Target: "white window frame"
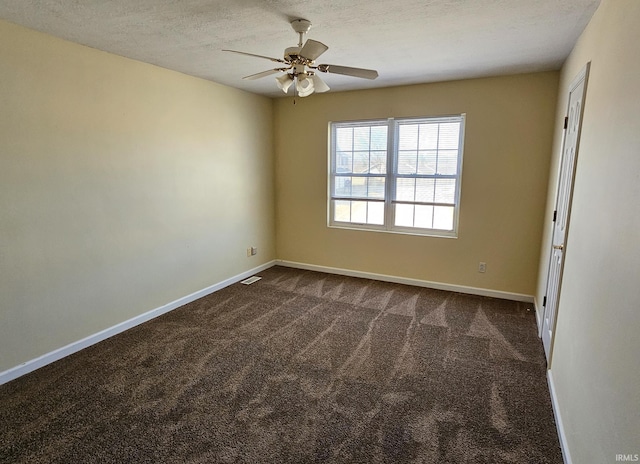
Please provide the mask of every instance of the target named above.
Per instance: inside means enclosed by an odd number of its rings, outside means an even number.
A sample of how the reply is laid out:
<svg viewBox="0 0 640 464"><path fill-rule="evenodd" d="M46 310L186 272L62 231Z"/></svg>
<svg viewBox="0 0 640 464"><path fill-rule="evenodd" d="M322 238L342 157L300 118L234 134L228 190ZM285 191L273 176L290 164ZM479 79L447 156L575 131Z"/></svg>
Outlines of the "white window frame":
<svg viewBox="0 0 640 464"><path fill-rule="evenodd" d="M465 120L466 114L431 117L391 118L385 119L329 122L329 152L328 199L327 218L329 227L419 235L456 238L458 234L464 141ZM336 129L342 127L370 127L373 126L387 126L387 165L385 174L355 174L359 177L385 177L385 198L380 200L368 198L342 197L333 195L337 175L336 168ZM459 121L460 125L458 146L457 169L455 175L428 174L398 174L398 151L399 127L403 124L442 123ZM454 178L456 182L453 205L447 202L446 206L454 206L452 230L429 228L394 226L396 204L430 205L437 206L442 204L431 202L426 203L395 200L396 186L398 178L428 178L439 179ZM379 201L384 203L384 225L377 225L364 223L335 221L335 202L340 200L356 200Z"/></svg>

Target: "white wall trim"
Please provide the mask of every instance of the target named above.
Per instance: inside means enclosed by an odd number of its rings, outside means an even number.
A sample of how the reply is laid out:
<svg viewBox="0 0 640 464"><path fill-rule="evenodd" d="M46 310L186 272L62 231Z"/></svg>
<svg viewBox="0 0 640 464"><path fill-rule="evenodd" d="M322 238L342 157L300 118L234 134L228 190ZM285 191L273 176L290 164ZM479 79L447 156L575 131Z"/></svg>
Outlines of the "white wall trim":
<svg viewBox="0 0 640 464"><path fill-rule="evenodd" d="M330 267L282 260L276 260L276 264L282 266L301 269L355 277L364 278L388 282L404 284L462 293L469 294L492 297L530 303L534 303L534 297L530 295L487 289L435 282L409 278L399 277L381 274Z"/></svg>
<svg viewBox="0 0 640 464"><path fill-rule="evenodd" d="M11 368L0 373L0 385L8 382L83 349L152 319L242 280L275 265L276 261L274 260L254 268L181 298L117 324L94 334Z"/></svg>
<svg viewBox="0 0 640 464"><path fill-rule="evenodd" d="M572 462L562 420L560 413L555 387L551 370L547 370L547 377L553 411L560 443L564 464L572 464Z"/></svg>
<svg viewBox="0 0 640 464"><path fill-rule="evenodd" d="M543 315L544 310L539 308L537 300L534 295L534 303L533 301L535 311L538 330L538 335L541 339L542 335L542 329L543 319L544 313Z"/></svg>

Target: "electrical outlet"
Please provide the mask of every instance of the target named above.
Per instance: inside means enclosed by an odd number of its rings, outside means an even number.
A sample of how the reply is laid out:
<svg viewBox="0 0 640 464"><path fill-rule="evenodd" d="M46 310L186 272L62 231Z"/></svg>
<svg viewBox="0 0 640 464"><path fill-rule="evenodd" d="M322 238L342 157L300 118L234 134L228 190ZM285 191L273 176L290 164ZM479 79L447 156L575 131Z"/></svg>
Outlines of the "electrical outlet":
<svg viewBox="0 0 640 464"><path fill-rule="evenodd" d="M251 254L252 256L257 255L258 251L258 248L256 247L251 247L250 250L251 250Z"/></svg>
<svg viewBox="0 0 640 464"><path fill-rule="evenodd" d="M250 247L246 249L247 257L251 257L252 255L252 247Z"/></svg>
<svg viewBox="0 0 640 464"><path fill-rule="evenodd" d="M486 263L484 262L479 262L478 271L480 273L485 273L486 271Z"/></svg>

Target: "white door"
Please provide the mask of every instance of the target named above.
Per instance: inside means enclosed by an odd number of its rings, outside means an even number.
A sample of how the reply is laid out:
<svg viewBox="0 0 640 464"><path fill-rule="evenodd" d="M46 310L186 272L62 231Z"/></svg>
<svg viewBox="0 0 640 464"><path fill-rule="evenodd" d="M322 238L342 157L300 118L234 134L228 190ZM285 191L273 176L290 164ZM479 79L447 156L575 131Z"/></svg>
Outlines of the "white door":
<svg viewBox="0 0 640 464"><path fill-rule="evenodd" d="M570 86L569 99L565 127L561 164L558 182L556 205L554 215L553 232L546 292L543 303L544 307L544 314L541 334L547 360L550 361L552 344L557 314L564 260L565 246L569 221L574 180L574 174L578 152L583 111L583 105L586 89L590 63L588 63Z"/></svg>

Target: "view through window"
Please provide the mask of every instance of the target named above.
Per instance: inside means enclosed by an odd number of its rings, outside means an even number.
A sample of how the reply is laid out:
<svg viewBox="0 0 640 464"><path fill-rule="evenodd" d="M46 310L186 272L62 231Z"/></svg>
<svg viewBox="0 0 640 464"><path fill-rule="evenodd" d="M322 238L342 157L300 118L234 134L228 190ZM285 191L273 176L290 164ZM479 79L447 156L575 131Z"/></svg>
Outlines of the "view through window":
<svg viewBox="0 0 640 464"><path fill-rule="evenodd" d="M394 231L433 235L456 235L459 204L464 126L464 115L446 117L393 119L367 121L331 122L329 221L331 226Z"/></svg>

